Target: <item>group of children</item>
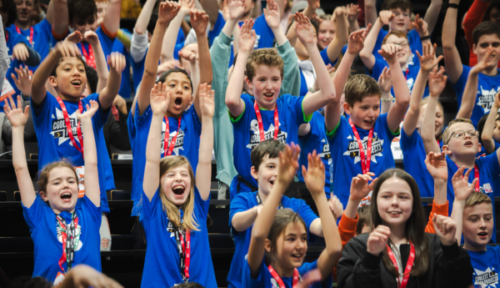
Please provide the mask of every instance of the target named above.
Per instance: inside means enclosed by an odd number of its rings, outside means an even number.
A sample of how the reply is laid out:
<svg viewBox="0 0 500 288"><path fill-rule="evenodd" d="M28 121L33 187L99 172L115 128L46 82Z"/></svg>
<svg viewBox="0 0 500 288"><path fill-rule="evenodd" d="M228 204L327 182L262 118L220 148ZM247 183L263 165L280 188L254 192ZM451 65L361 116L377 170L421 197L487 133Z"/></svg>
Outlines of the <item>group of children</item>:
<svg viewBox="0 0 500 288"><path fill-rule="evenodd" d="M450 0L443 27L443 56L436 57L437 47L429 42L437 16L429 12L423 20L417 15L410 31L411 2L387 0L378 17L365 8L366 28L358 29L351 19L357 7L341 7L334 11L334 19L322 20L313 14L319 3L311 0L305 10L292 15L286 34L281 25L289 5L284 0L268 0L262 16L254 20L250 16L254 0L224 0L223 13L208 0L201 1L206 11L193 9L194 1L160 2L149 46L144 36L156 1L147 0L136 24L128 60L116 47L118 0L111 0L99 28L81 4L88 0L52 1L42 30L25 24L27 0L20 0L14 31L7 29L14 59L26 61L34 49L44 60L37 66L19 67L14 64L12 77L22 96L6 98L2 107L12 127L13 162L21 195L23 210L35 247L35 268L33 274L61 284L75 265L85 264L101 271L100 234L109 230L105 216L109 211L105 192L115 187L102 127L113 112L115 97L122 93L133 69L136 94L127 122L133 156L132 213L145 237L146 254L141 287L172 287L181 283L196 282L205 287L217 287L210 249L207 224L212 176L212 152L217 162L217 178L228 188L231 201L229 223L236 248L227 280L228 287L330 287L335 280L340 287L483 287L498 284L499 251L488 243L496 241L494 194L500 192L500 77L500 27L492 21L484 21L474 29L472 46L478 62L473 68L462 64L455 43L458 0ZM39 146L38 194L30 180L24 145L24 131L31 112ZM458 116L444 128L444 111L438 100L449 79L456 92L459 106ZM316 261L304 262L309 241L323 236L326 246ZM399 136L406 170L396 169L390 145ZM319 217L303 199L284 196L291 189L313 198ZM358 54L368 73L349 76L353 64ZM426 221L420 197L434 197L430 217ZM328 39L326 21L337 28L334 38ZM184 18L189 15L192 32L183 32ZM181 38L192 42L180 48L173 39ZM47 49L35 46L49 38ZM27 40L14 38L30 30ZM30 105L23 108L22 97L29 97ZM447 75L438 64L444 57ZM97 71L97 79L91 79L89 71ZM83 13L70 13L79 6ZM374 0L365 0L368 9Z"/></svg>

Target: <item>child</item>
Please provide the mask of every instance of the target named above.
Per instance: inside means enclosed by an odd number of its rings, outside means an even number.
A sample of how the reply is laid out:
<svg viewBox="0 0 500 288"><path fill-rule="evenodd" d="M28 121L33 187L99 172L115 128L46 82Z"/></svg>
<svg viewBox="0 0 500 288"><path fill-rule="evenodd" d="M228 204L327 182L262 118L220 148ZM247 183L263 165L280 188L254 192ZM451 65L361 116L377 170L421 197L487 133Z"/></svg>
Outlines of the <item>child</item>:
<svg viewBox="0 0 500 288"><path fill-rule="evenodd" d="M96 142L94 138L93 116L98 110L98 102L93 100L89 101L83 114L76 112L77 119L81 121L85 139L83 145L86 157L85 166L86 192L83 198L78 198L78 178L77 173L70 163L63 161L53 162L45 166L39 175L39 196L35 192L27 166L23 135L26 122L28 118L29 108L24 109L24 115L19 95L17 109L14 104L13 99L9 96L9 103L5 103L5 112L13 127L13 162L20 191L24 217L30 229L31 236L34 243L34 266L33 277L41 276L56 284L63 280L66 274L74 265L84 263L99 271L101 270L100 244L99 229L101 225L101 215L100 184L98 173Z"/></svg>
<svg viewBox="0 0 500 288"><path fill-rule="evenodd" d="M387 114L382 114L379 118L381 91L376 80L366 75L354 75L345 86L345 102L343 106L345 112L350 115L349 119L341 115L340 101L336 99L327 106L325 112L325 124L332 155L332 163L336 163L331 169L333 176L333 191L345 206L349 196L349 183L344 179L350 179L358 174L375 173L375 178L389 167L394 167L395 165L390 146L393 138L399 134L399 127L409 104L410 94L397 59L397 55L402 48L393 44L385 44L380 51L389 64L391 75L391 81L394 85L394 90L396 98L394 103ZM352 61L358 52L363 46L362 41L357 41L356 45L348 49L342 61ZM348 77L343 73L336 73L335 77L339 77L339 84L335 83L335 87L343 87ZM370 202L368 197L364 202Z"/></svg>
<svg viewBox="0 0 500 288"><path fill-rule="evenodd" d="M252 164L251 173L258 183L258 191L254 192L242 192L236 195L231 202L230 209L230 225L235 244L235 253L233 257L229 274L227 279L229 287L242 287L242 282L244 259L249 247L252 231L252 227L256 218L262 210L262 204L266 203L270 193L277 181L277 174L280 167L279 154L285 150L285 144L277 140L270 139L262 142L253 149L251 153ZM321 221L314 213L304 200L282 196L279 206L280 209L288 208L296 212L304 221L306 226L306 230L312 234L323 237Z"/></svg>
<svg viewBox="0 0 500 288"><path fill-rule="evenodd" d="M341 241L335 220L328 206L326 197L323 191L325 180L324 166L321 160L315 153L308 155L309 163L309 169L302 168L305 181L317 206L323 225L330 228L325 230L325 238L326 248L315 262L309 263L303 263L307 250L307 228L301 217L291 210L287 209L277 209L283 194L295 175L298 165L297 160L300 148L292 143L291 147L287 146L284 153L280 153L279 162L279 169L276 181L268 198L257 218L253 227L250 245L243 270L243 287L296 287L300 276L313 269L320 269L322 282L314 285L314 287L331 287L332 283L331 275L334 267L337 262L341 252Z"/></svg>
<svg viewBox="0 0 500 288"><path fill-rule="evenodd" d="M253 20L247 20L241 29L239 43L239 52L233 73L228 84L225 101L233 123L235 140L233 150L236 169L242 179L234 178L231 184L231 198L240 191L249 191L248 186L237 191L238 182L248 183L252 186L257 187L256 181L250 174L250 153L252 148L266 139L273 138L287 143L298 142L298 135L304 135L308 128L300 131L299 126L310 121L311 114L331 101L335 96L335 89L326 68L316 47L314 31L310 22L304 15L297 13L295 17L297 24L297 33L300 40L304 43L314 65L321 90L305 98L288 95L284 95L278 98L283 78L283 62L275 49L260 49L251 53L256 37L252 30ZM253 91L254 98L246 94L241 95L243 83L245 62L247 76L245 80Z"/></svg>
<svg viewBox="0 0 500 288"><path fill-rule="evenodd" d="M200 142L201 124L202 120L199 102L199 98L195 96L193 105L188 109L188 107L193 100L193 91L192 82L185 70L175 68L166 72L159 78L159 82L165 83L168 89L173 95L169 108L166 112L162 126L161 155L163 157L174 155L187 157L195 172L198 161L198 151ZM144 170L146 160L144 156L147 144L147 138L152 117L149 94L156 81L158 65L161 52L161 44L169 22L176 16L180 8L175 2L166 2L160 4L159 13L157 23L146 58L144 75L139 90L134 115L134 120L137 131L133 153L134 157L133 168L132 198L134 202L134 207L132 211L132 216L138 216L141 210L142 189ZM199 61L201 74L200 83L210 83L212 79L212 70L207 38L201 36L205 33L208 22L208 16L203 12L191 11L191 23L200 37L197 37L200 46Z"/></svg>
<svg viewBox="0 0 500 288"><path fill-rule="evenodd" d="M483 146L487 154L494 153L500 146L500 114L497 113L500 108L500 91L495 96L495 100L489 113L483 117L487 117L484 123L484 126L480 134L480 139ZM479 130L479 124L478 127Z"/></svg>
<svg viewBox="0 0 500 288"><path fill-rule="evenodd" d="M213 288L217 287L210 251L206 220L207 220L210 197L211 165L213 142L213 126L212 119L214 111L214 92L205 84L200 85L199 102L199 107L202 114L202 126L201 141L205 145L200 145L199 160L197 167L196 177L187 159L182 156L171 156L161 159L160 153L162 140L162 123L166 113L170 108L169 101L173 100L173 93L167 90L167 85L160 82L151 90L151 113L153 114L147 144L142 197L142 211L140 215L140 221L146 233L147 248L141 287L171 287L184 282L199 282L203 287Z"/></svg>
<svg viewBox="0 0 500 288"><path fill-rule="evenodd" d="M471 283L469 274L472 270L468 254L457 245L455 238L456 225L452 219L441 215L435 215L433 219L436 234L424 234L425 220L417 184L411 176L402 170L398 169L389 169L379 176L372 193L373 200L370 207L374 230L369 234L362 234L348 242L343 251L342 256L337 266L339 287L405 287L408 283L408 287L468 287Z"/></svg>
<svg viewBox="0 0 500 288"><path fill-rule="evenodd" d="M497 24L490 21L483 22L474 29L473 36L474 41L473 50L477 57L478 63L485 62L485 65L480 65L477 75L478 85L472 87L477 87L476 98L472 104L465 104L463 97L467 79L472 68L462 64L461 58L455 44L455 37L456 37L458 6L460 0L450 0L443 26L442 38L445 63L449 79L456 93L457 97L458 107L470 108L474 107L470 118L476 128L479 120L485 113L489 112L494 101L494 96L500 89L500 75L498 71L497 64L500 59L500 28ZM470 107L464 107L464 105L470 105ZM495 52L489 55L490 51Z"/></svg>

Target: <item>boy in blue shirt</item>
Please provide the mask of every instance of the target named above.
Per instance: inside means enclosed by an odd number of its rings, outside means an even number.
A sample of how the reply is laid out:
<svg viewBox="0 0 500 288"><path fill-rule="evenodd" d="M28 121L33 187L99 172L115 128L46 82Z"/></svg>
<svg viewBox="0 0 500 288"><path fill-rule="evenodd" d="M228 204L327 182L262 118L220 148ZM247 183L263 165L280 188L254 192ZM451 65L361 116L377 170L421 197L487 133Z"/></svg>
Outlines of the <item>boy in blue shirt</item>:
<svg viewBox="0 0 500 288"><path fill-rule="evenodd" d="M235 243L235 251L228 276L228 287L242 287L242 281L245 256L248 252L251 238L253 224L276 181L280 163L279 158L279 153L285 151L285 144L277 140L269 139L257 145L251 152L252 167L250 173L258 183L258 191L252 192L242 192L236 195L231 202L230 209L230 224ZM303 219L306 225L308 232L318 236L323 237L321 221L304 200L282 196L279 209L288 208L298 213Z"/></svg>
<svg viewBox="0 0 500 288"><path fill-rule="evenodd" d="M241 191L252 191L249 186L257 187L257 183L250 173L250 152L257 144L267 139L273 138L285 143L298 143L298 136L306 134L309 128L307 124L300 128L300 126L309 122L312 113L330 102L335 96L335 89L316 45L315 32L309 20L302 13L297 13L295 17L297 22L297 35L308 51L316 71L321 90L305 98L285 95L278 98L281 87L283 72L283 61L275 49L261 49L251 52L257 35L252 30L253 20L246 20L241 29L238 57L226 91L226 97L225 101L230 114L230 118L233 123L235 140L233 150L235 162L235 167L241 177L241 181L236 175L231 184L230 192L231 198ZM246 82L253 91L255 98L247 94L242 94L245 64L246 66ZM240 190L236 188L242 186Z"/></svg>
<svg viewBox="0 0 500 288"><path fill-rule="evenodd" d="M485 113L489 112L494 101L494 96L500 89L500 73L497 64L500 59L500 27L491 21L485 21L479 24L473 31L473 51L477 56L478 64L485 60L485 65L477 75L477 84L473 86L477 88L476 96L470 103L466 103L464 93L466 82L470 72L472 72L472 67L462 64L461 58L455 43L457 24L456 26L459 0L451 0L444 20L442 36L443 52L448 78L454 89L457 97L458 107L467 106L474 107L470 116L460 115L460 117L466 117L471 119L475 128L480 119Z"/></svg>
<svg viewBox="0 0 500 288"><path fill-rule="evenodd" d="M336 99L327 105L325 113L325 123L332 157L333 191L345 207L348 201L350 188L350 179L358 174L375 173L375 178L387 169L395 166L390 146L393 138L399 134L399 126L407 110L410 98L410 94L397 56L403 48L394 44L385 44L380 51L389 65L396 98L388 113L380 115L380 107L381 91L377 82L372 78L366 75L356 75L347 81L347 73L336 73L334 81L336 87L344 87L343 83L347 83L345 87L345 102L342 109L349 115L349 119L341 115L340 99ZM363 47L363 38L351 35L348 48L338 70L345 71L344 65L349 66L358 53ZM370 203L370 196L361 203Z"/></svg>

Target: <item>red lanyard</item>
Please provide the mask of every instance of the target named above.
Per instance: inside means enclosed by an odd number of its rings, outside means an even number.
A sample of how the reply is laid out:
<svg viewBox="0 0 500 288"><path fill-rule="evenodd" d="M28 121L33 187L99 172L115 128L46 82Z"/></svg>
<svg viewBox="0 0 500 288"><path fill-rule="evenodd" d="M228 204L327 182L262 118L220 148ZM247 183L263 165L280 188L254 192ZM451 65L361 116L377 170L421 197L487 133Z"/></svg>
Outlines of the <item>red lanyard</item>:
<svg viewBox="0 0 500 288"><path fill-rule="evenodd" d="M404 288L407 286L408 282L415 258L415 249L413 243L410 242L410 252L404 272L403 277L402 283L400 284L400 288ZM392 261L395 268L399 275L399 272L398 264L392 251L389 245L386 244L387 248L387 252L389 256ZM399 276L398 277L398 283L399 281Z"/></svg>
<svg viewBox="0 0 500 288"><path fill-rule="evenodd" d="M78 122L77 127L77 134L81 147L81 149L79 146L76 142L75 138L73 134L71 123L68 114L67 110L64 103L61 98L57 95L57 100L60 106L63 114L66 126L68 135L73 145L76 149L82 153L82 158L84 153L83 146L84 146L82 133L81 130L81 124L82 123ZM79 103L79 109L80 113L83 113L83 106L80 100Z"/></svg>
<svg viewBox="0 0 500 288"><path fill-rule="evenodd" d="M170 134L169 126L169 122L168 117L164 117L165 119L166 125L164 139L164 157L169 156L172 154L173 149L174 149L177 137L179 135L181 123L181 118L178 119L178 129L176 135L171 139L173 140L169 142L169 132Z"/></svg>
<svg viewBox="0 0 500 288"><path fill-rule="evenodd" d="M96 65L94 55L92 46L89 43L88 48L88 53L83 43L80 43L82 50L82 52L85 58L88 65L95 69L96 69Z"/></svg>
<svg viewBox="0 0 500 288"><path fill-rule="evenodd" d="M254 106L255 111L259 127L260 138L260 142L263 142L265 139L265 131L264 131L262 118L259 107L257 103L257 101L255 101ZM276 107L274 111L274 124L275 128L274 133L274 140L277 140L278 135L279 131L279 117L277 105L276 103Z"/></svg>
<svg viewBox="0 0 500 288"><path fill-rule="evenodd" d="M349 123L353 131L353 132L358 144L361 161L362 171L363 175L364 174L368 173L370 170L371 156L372 148L372 144L373 134L374 128L372 127L369 132L367 144L367 151L365 156L365 151L361 140L356 127L355 126L352 122L351 118L349 118Z"/></svg>
<svg viewBox="0 0 500 288"><path fill-rule="evenodd" d="M281 278L271 265L270 266L269 264L268 269L272 277L275 279L279 286L279 288L285 288L285 286L283 281ZM299 277L299 273L297 269L295 267L294 271L293 282L292 288L296 288L298 287Z"/></svg>
<svg viewBox="0 0 500 288"><path fill-rule="evenodd" d="M188 282L189 278L190 256L190 237L191 231L188 229L186 229L185 234L185 242L184 237L178 227L175 227L173 231L175 233L175 237L180 258L180 262L181 274L183 278L184 282Z"/></svg>
<svg viewBox="0 0 500 288"><path fill-rule="evenodd" d="M406 81L409 73L409 68L407 67L405 75L405 79Z"/></svg>
<svg viewBox="0 0 500 288"><path fill-rule="evenodd" d="M480 192L480 179L479 170L476 164L474 166L474 176L475 180L477 177L477 179L474 191L476 192ZM456 165L456 163L454 164L458 167L456 168L459 169L458 165Z"/></svg>
<svg viewBox="0 0 500 288"><path fill-rule="evenodd" d="M30 30L30 35L28 39L31 46L32 45L33 45L34 29L31 25ZM19 27L15 26L16 28L17 33L22 35L21 31Z"/></svg>
<svg viewBox="0 0 500 288"><path fill-rule="evenodd" d="M64 273L65 271L62 265L66 262L68 263L68 270L69 270L74 259L75 245L76 232L78 227L78 218L75 212L72 217L72 223L69 225L64 224L62 221L62 217L58 215L57 218L61 228L61 233L63 252L61 257L58 262L59 265L62 272ZM69 234L70 238L70 243L68 243L68 230L71 230ZM72 227L74 222L74 227Z"/></svg>

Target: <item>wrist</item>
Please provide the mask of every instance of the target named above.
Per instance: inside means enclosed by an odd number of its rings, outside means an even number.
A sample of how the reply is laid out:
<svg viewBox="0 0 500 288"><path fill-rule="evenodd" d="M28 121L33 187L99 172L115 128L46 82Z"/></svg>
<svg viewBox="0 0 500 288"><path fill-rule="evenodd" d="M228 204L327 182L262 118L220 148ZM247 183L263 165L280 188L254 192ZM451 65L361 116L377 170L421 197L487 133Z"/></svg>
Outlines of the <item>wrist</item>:
<svg viewBox="0 0 500 288"><path fill-rule="evenodd" d="M359 206L359 202L361 202L362 198L358 198L356 197L350 196L348 201L353 203L357 203L358 205L355 206Z"/></svg>
<svg viewBox="0 0 500 288"><path fill-rule="evenodd" d="M441 242L443 246L451 246L455 244L456 243L456 239L454 237L452 241L448 240L444 237L442 239L441 237Z"/></svg>
<svg viewBox="0 0 500 288"><path fill-rule="evenodd" d="M423 35L419 33L420 39L421 41L430 40L430 36L428 32L422 34L425 34Z"/></svg>

